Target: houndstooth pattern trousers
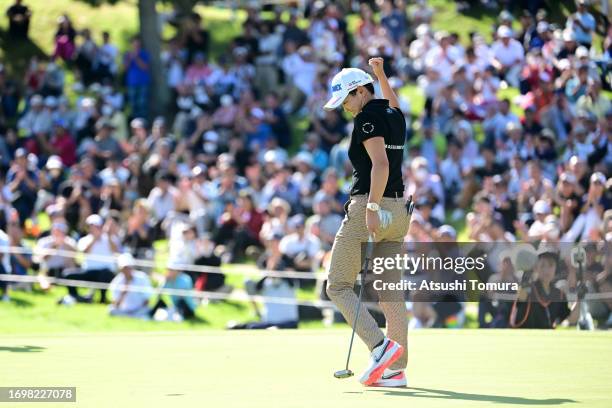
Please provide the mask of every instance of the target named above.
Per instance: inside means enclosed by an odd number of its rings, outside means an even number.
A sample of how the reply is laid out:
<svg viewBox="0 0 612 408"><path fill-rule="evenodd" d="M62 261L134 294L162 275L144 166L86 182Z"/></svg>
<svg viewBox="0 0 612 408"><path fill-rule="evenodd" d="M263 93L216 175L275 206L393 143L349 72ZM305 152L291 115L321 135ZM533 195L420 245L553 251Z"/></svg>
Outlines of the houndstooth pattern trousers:
<svg viewBox="0 0 612 408"><path fill-rule="evenodd" d="M354 324L357 312L358 298L353 289L356 278L362 267L361 254L362 244L368 240L368 231L365 224L367 195L351 196L345 217L334 241L329 268L326 292L350 325ZM394 198L382 197L381 208L392 213L392 224L386 229L375 234L376 244L373 257L394 257L400 250L410 222L403 197ZM387 324L387 336L404 347L404 352L400 358L392 364L391 369L404 369L407 364L407 313L403 293L386 291L383 297L379 292L379 304L384 314ZM384 334L368 311L366 305L362 302L356 329L357 334L367 346L371 350L384 339ZM396 269L387 271L375 278L385 281L400 281L403 271ZM368 276L367 281L371 280L373 276ZM389 245L385 242L396 243ZM379 245L379 241L385 244Z"/></svg>

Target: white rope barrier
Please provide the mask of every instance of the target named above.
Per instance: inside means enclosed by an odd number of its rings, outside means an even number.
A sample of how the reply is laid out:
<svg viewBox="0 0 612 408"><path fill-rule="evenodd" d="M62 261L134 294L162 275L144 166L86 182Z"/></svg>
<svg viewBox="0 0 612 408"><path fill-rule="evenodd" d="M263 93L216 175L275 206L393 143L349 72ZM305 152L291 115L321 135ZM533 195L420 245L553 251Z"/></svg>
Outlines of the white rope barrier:
<svg viewBox="0 0 612 408"><path fill-rule="evenodd" d="M306 306L311 306L321 308L326 308L335 307L331 301L317 300L311 301L292 298L275 297L256 295L250 295L244 292L221 293L217 292L151 287L145 287L137 285L117 285L116 288L122 291L142 293L149 293L152 295L163 295L187 297L192 297L202 299L238 301L249 302L251 301L280 304ZM89 289L110 289L111 284L107 283L95 282L67 279L48 277L43 278L49 282L58 285L75 287ZM0 281L22 283L39 283L39 277L30 275L0 275Z"/></svg>
<svg viewBox="0 0 612 408"><path fill-rule="evenodd" d="M235 270L228 270L218 267L177 263L176 267L182 271L186 271L200 273L216 273L226 275L253 275L261 277L269 277L299 279L308 279L323 280L327 278L327 273L289 271L267 270L260 269L253 267L246 267ZM0 252L12 254L32 255L40 257L51 256L58 256L72 259L85 258L92 260L106 262L116 262L118 255L114 256L91 254L87 254L77 251L43 248L32 248L13 246L0 249ZM135 259L134 266L154 269L158 266L153 260L139 259Z"/></svg>

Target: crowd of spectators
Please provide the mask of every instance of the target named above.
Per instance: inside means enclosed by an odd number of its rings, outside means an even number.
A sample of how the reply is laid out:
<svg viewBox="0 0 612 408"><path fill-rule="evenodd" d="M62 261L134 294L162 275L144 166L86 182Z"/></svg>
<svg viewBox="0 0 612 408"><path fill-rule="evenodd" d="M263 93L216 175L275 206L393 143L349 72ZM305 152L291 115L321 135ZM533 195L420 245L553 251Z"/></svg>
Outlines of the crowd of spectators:
<svg viewBox="0 0 612 408"><path fill-rule="evenodd" d="M86 254L81 266L66 257L46 256L36 260L36 266L50 275L109 283L118 272L116 263L87 257L127 252L140 259L154 259L156 241L167 240L170 262L213 266L252 259L265 268L314 272L324 267L348 197L352 171L348 153L351 124L340 111L323 111L331 77L344 66L367 68L368 57L382 56L393 87L400 92L401 106L409 125L404 171L406 194L416 197L416 208L406 243L438 240L603 242L612 240L612 105L609 98L612 55L612 28L594 17L593 7L586 0L576 2L576 10L563 21L550 21L546 9L503 10L490 32L471 32L469 37L433 28L437 12L425 1L384 0L354 4L352 11L339 2L307 1L305 9L275 9L270 18L263 19L257 7L249 7L239 35L215 59L211 55L211 39L206 20L195 13L178 19L177 35L165 41L161 57L171 101L163 116L153 117L150 102L152 81L151 56L138 37L132 38L128 49L120 50L108 32L97 33L76 25L68 14L59 17L52 55L45 61L33 56L21 77L0 67L0 188L0 228L11 243L20 245L22 234L37 239L37 247L74 250ZM223 275L183 274L181 289L226 290ZM32 260L9 256L3 272L25 273ZM425 97L424 109L417 109L400 89L409 85ZM356 32L348 32L347 13L358 12ZM39 220L43 215L51 220L51 231L40 231ZM604 268L593 280L610 281L612 270ZM65 73L75 77L69 99ZM70 289L72 300L92 301ZM303 138L299 136L298 122L307 124ZM603 307L601 319L607 320L610 309ZM23 24L12 30L23 36Z"/></svg>

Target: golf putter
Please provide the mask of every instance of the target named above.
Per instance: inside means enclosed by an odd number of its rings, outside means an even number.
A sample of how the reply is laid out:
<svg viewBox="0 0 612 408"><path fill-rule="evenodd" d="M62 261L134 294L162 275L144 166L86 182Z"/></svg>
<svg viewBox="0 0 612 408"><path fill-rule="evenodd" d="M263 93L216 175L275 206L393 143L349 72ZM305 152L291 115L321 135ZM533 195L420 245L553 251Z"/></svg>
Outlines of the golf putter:
<svg viewBox="0 0 612 408"><path fill-rule="evenodd" d="M355 332L357 322L359 318L361 303L362 301L363 289L365 285L365 279L367 271L371 261L374 247L374 239L372 235L370 235L366 246L366 254L362 269L362 279L359 292L358 302L356 316L352 326L352 330L345 370L336 371L333 377L340 379L348 378L354 375L354 374L349 368L350 357L351 355Z"/></svg>

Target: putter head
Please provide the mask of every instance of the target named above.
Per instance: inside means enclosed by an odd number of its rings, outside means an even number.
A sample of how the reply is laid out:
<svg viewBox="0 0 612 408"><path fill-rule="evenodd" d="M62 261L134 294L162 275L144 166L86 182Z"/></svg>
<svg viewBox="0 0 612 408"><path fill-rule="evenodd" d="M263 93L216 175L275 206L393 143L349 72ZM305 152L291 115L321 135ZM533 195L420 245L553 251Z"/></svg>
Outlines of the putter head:
<svg viewBox="0 0 612 408"><path fill-rule="evenodd" d="M348 378L354 375L354 374L351 370L347 369L343 370L337 371L334 373L334 377L340 379Z"/></svg>

